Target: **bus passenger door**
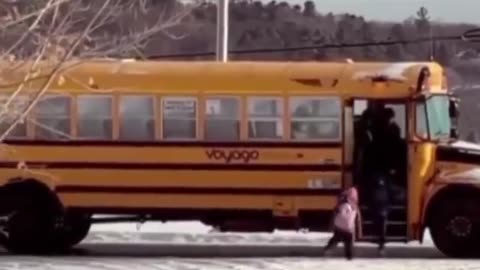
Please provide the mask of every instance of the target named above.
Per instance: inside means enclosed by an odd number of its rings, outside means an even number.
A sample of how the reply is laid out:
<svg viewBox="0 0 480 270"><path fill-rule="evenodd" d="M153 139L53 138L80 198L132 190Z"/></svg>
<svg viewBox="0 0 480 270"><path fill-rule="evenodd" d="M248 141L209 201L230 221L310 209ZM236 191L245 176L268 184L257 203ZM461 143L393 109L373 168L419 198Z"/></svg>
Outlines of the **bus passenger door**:
<svg viewBox="0 0 480 270"><path fill-rule="evenodd" d="M352 186L354 183L353 169L354 167L354 127L355 123L353 105L352 99L345 101L343 117L344 118L343 122L344 124L343 131L343 169L342 173L343 177L343 188Z"/></svg>
<svg viewBox="0 0 480 270"><path fill-rule="evenodd" d="M368 201L371 197L371 179L365 179L372 172L369 164L374 168L385 165L394 167L392 175L388 178L391 189L390 194L393 196L389 214L387 218L387 241L405 241L407 234L407 217L406 192L408 188L407 173L408 151L406 136L407 125L406 116L406 104L404 100L384 101L378 100L357 99L353 101L353 112L354 132L353 163L354 167L353 180L360 192L360 196L362 215L362 228L361 239L366 241L375 240L378 236L375 229L371 210ZM392 151L390 163L379 165L378 157L367 154L371 149L370 140L379 139L371 132L375 129L379 119L388 114L393 114L392 125L396 124L398 133L395 141L386 143L390 146L395 146L387 151ZM377 109L368 114L366 112L367 108L375 102Z"/></svg>

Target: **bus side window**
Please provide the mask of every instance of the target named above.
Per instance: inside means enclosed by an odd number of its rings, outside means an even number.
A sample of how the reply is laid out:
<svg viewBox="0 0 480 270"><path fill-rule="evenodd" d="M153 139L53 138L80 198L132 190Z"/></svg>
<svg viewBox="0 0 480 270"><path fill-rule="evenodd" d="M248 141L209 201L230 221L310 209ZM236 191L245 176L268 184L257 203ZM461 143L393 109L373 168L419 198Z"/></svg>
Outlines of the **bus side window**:
<svg viewBox="0 0 480 270"><path fill-rule="evenodd" d="M122 96L120 99L120 104L119 108L120 112L120 125L119 140L154 140L155 136L155 128L152 124L154 121L154 100L153 96L135 96Z"/></svg>
<svg viewBox="0 0 480 270"><path fill-rule="evenodd" d="M82 139L90 139L111 140L113 136L112 125L112 97L107 95L81 95L77 97L77 105L78 121L77 125L78 131L78 137Z"/></svg>
<svg viewBox="0 0 480 270"><path fill-rule="evenodd" d="M310 97L294 97L290 99L290 104L289 104L291 119L291 138L295 140L310 140L333 141L341 141L341 105L339 97Z"/></svg>
<svg viewBox="0 0 480 270"><path fill-rule="evenodd" d="M196 139L197 135L197 100L193 97L164 97L162 100L162 113L163 117L162 121L163 125L162 138L167 139L172 139L189 140Z"/></svg>
<svg viewBox="0 0 480 270"><path fill-rule="evenodd" d="M427 117L425 103L423 102L418 102L416 105L416 115L415 125L416 123L415 131L416 135L421 137L423 139L428 139Z"/></svg>
<svg viewBox="0 0 480 270"><path fill-rule="evenodd" d="M17 118L24 112L28 105L28 100L26 96L19 96L16 98L14 98L10 105L7 113L0 123L0 135L3 135L7 131ZM18 123L14 129L8 134L7 139L21 139L27 137L27 121L28 117L22 122ZM0 95L0 106L4 106L8 100L10 96L8 95Z"/></svg>
<svg viewBox="0 0 480 270"><path fill-rule="evenodd" d="M71 100L69 96L53 95L45 95L37 104L35 112L36 119L34 120L35 128L35 138L42 140L63 140L70 139L71 129L70 115L71 113Z"/></svg>
<svg viewBox="0 0 480 270"><path fill-rule="evenodd" d="M205 106L206 113L205 140L212 141L237 141L240 137L240 99L236 97L211 97L206 100L206 108Z"/></svg>
<svg viewBox="0 0 480 270"><path fill-rule="evenodd" d="M284 108L282 98L276 97L248 97L248 139L282 139L284 131L283 122Z"/></svg>

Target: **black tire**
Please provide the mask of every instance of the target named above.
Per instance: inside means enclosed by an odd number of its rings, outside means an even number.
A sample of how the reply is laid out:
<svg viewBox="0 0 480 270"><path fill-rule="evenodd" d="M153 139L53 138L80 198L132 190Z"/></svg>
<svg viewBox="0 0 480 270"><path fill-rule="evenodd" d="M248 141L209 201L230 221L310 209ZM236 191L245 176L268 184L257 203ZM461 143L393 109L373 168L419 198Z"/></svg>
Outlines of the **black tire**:
<svg viewBox="0 0 480 270"><path fill-rule="evenodd" d="M8 221L6 230L8 234L6 248L13 253L22 254L43 254L52 252L55 248L52 242L55 230L55 225L56 219L52 212L44 211L30 207L25 207L14 211Z"/></svg>
<svg viewBox="0 0 480 270"><path fill-rule="evenodd" d="M57 197L44 185L33 179L5 186L6 202L6 212L9 216L4 228L5 234L4 245L10 252L24 254L38 254L51 253L55 248L54 241L59 219L63 214L63 207Z"/></svg>
<svg viewBox="0 0 480 270"><path fill-rule="evenodd" d="M63 219L62 225L59 229L57 233L57 244L60 249L68 249L78 244L88 235L91 225L91 216L87 214L67 212Z"/></svg>
<svg viewBox="0 0 480 270"><path fill-rule="evenodd" d="M479 202L478 200L469 198L450 198L442 200L435 205L429 221L429 225L432 238L435 245L443 254L449 257L462 258L478 257L478 242L480 233L480 229L478 217L478 210L474 208Z"/></svg>

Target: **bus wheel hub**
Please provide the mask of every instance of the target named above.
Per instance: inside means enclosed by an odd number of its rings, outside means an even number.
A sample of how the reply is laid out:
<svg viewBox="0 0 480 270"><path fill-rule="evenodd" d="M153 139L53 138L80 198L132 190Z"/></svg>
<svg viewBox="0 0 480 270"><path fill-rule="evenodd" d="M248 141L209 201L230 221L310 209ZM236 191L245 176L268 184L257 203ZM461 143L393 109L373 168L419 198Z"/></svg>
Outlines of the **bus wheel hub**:
<svg viewBox="0 0 480 270"><path fill-rule="evenodd" d="M458 237L464 237L468 236L471 232L472 226L471 220L465 217L461 217L457 216L450 221L449 226L448 226L453 235L454 235Z"/></svg>

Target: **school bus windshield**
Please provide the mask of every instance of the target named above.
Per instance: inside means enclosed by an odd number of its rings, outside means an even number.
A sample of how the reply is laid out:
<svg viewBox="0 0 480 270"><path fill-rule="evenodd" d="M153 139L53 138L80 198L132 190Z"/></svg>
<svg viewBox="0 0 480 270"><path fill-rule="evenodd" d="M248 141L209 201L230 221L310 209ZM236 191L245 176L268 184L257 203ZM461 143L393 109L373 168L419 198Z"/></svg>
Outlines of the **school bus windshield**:
<svg viewBox="0 0 480 270"><path fill-rule="evenodd" d="M428 134L429 139L435 140L450 139L451 121L449 111L449 99L447 95L435 95L427 98L425 102L421 102L417 104L417 130L418 134Z"/></svg>

